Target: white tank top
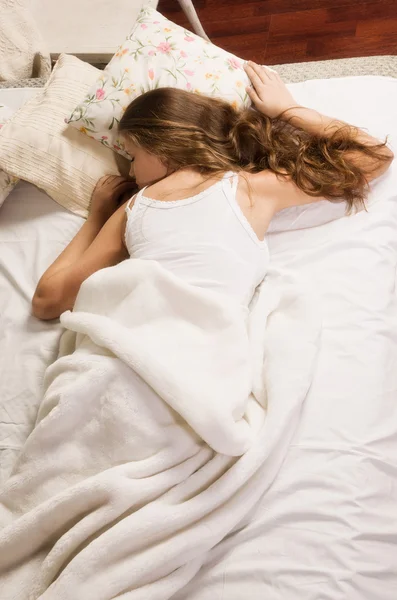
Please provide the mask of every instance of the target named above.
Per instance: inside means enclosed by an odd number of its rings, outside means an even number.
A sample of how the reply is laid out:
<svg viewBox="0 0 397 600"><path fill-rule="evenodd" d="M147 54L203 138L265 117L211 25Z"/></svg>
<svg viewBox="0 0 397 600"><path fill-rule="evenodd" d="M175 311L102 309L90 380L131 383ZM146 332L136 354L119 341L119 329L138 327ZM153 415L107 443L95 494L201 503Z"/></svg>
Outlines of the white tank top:
<svg viewBox="0 0 397 600"><path fill-rule="evenodd" d="M190 284L209 289L232 296L242 304L249 305L256 288L265 276L269 260L269 254L266 241L260 241L242 211L236 199L238 180L238 174L227 172L222 179L199 194L183 200L165 201L151 199L143 195L147 186L136 195L134 205L130 207L131 199L126 208L127 220L125 235L125 242L131 258L156 260L166 269Z"/></svg>

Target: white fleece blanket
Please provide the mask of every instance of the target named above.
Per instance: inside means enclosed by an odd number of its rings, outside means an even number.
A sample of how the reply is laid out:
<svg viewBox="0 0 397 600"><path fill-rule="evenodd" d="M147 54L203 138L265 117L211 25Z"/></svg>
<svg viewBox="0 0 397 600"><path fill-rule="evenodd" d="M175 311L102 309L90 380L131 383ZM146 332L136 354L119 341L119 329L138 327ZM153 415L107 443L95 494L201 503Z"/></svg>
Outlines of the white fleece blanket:
<svg viewBox="0 0 397 600"><path fill-rule="evenodd" d="M60 357L46 372L44 397L36 426L0 496L0 600L168 600L200 570L207 552L234 529L269 487L281 465L313 377L321 330L313 289L305 295L293 282L280 284L277 274L269 274L252 304L250 311L219 294L187 285L151 261L128 260L115 267L97 272L83 284L73 312L65 312L60 319L67 330L62 339Z"/></svg>

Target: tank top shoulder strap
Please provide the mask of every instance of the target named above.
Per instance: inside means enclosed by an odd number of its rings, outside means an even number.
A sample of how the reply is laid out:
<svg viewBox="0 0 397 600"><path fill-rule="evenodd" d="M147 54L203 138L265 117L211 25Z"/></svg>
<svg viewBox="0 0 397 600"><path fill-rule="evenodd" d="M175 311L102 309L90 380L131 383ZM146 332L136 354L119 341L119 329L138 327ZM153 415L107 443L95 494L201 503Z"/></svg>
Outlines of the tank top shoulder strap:
<svg viewBox="0 0 397 600"><path fill-rule="evenodd" d="M142 194L144 188L138 192L131 197L128 202L125 208L126 212L131 212L134 208L136 209L139 203L139 200ZM131 208L131 203L132 203L134 202L133 206Z"/></svg>
<svg viewBox="0 0 397 600"><path fill-rule="evenodd" d="M229 199L230 197L235 198L238 185L239 177L237 172L229 171L224 174L223 179L223 183L226 194Z"/></svg>
<svg viewBox="0 0 397 600"><path fill-rule="evenodd" d="M233 195L236 196L237 189L239 181L239 177L238 173L234 173L233 177L231 181L231 187Z"/></svg>
<svg viewBox="0 0 397 600"><path fill-rule="evenodd" d="M230 171L224 174L223 182L225 195L229 204L234 212L236 216L251 238L258 246L267 248L267 243L266 239L262 240L259 239L252 226L248 220L237 200L237 191L239 180L239 174L232 171Z"/></svg>

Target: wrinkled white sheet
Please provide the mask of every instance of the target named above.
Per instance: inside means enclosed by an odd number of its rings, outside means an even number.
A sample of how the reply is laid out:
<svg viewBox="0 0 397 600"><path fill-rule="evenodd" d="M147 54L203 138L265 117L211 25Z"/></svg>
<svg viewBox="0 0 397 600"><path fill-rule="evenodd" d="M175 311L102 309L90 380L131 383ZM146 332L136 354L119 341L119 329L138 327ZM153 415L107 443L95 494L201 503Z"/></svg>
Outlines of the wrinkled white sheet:
<svg viewBox="0 0 397 600"><path fill-rule="evenodd" d="M38 280L44 271L59 254L82 225L83 220L63 210L45 194L27 182L20 182L0 209L0 486L9 473L21 448L34 425L42 392L42 382L45 369L56 357L62 328L57 322L42 322L31 316L31 300Z"/></svg>

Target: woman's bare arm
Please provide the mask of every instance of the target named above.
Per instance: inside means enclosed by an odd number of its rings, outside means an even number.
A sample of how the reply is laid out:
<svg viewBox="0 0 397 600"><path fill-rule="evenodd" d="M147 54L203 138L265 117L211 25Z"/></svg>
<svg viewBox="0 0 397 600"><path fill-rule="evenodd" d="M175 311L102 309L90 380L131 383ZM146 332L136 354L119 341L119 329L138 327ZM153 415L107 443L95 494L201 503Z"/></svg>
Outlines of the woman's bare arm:
<svg viewBox="0 0 397 600"><path fill-rule="evenodd" d="M378 146L378 152L382 157L382 159L370 156L359 150L346 151L347 158L357 165L365 174L367 181L371 181L385 172L389 167L394 157L392 150L386 146L379 148L381 141L371 136L362 130L337 119L328 117L314 110L298 105L284 83L276 72L249 61L246 65L245 69L253 85L252 89L247 87L247 92L258 111L271 118L280 118L288 121L294 126L304 130L312 134L324 137L330 137L337 131L347 127L353 128L357 142L369 147Z"/></svg>
<svg viewBox="0 0 397 600"><path fill-rule="evenodd" d="M53 265L43 276L39 282L32 300L32 312L38 319L47 320L57 318L65 311L73 308L80 286L90 275L101 269L118 264L129 256L123 241L125 226L125 203L113 215L103 226L97 222L88 220L71 243L71 248L67 248L59 258L59 262ZM95 231L99 232L89 245L88 242L92 237ZM80 253L81 249L88 244L84 252Z"/></svg>
<svg viewBox="0 0 397 600"><path fill-rule="evenodd" d="M368 134L364 130L352 126L342 121L324 115L315 110L300 106L293 106L287 109L279 118L288 120L292 125L310 133L326 138L330 137L337 131L345 127L352 127L355 132L355 137L356 141L366 146L376 146L382 143L381 141ZM375 159L359 151L347 151L346 154L351 161L359 166L365 174L368 182L382 175L389 167L394 157L392 150L388 146L384 146L379 149L379 154L385 157L385 160Z"/></svg>
<svg viewBox="0 0 397 600"><path fill-rule="evenodd" d="M120 196L133 186L132 182L127 181L121 177L109 176L100 180L93 194L91 212L86 222L62 253L41 277L32 300L32 312L38 319L49 320L59 317L62 312L73 307L76 296L83 281L99 269L114 265L129 257L123 241L125 225L125 204L117 209Z"/></svg>

